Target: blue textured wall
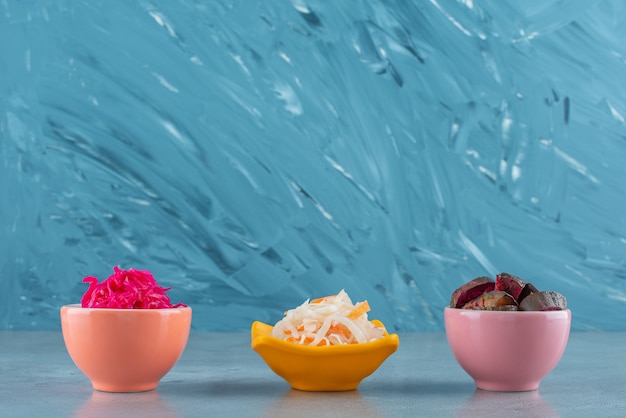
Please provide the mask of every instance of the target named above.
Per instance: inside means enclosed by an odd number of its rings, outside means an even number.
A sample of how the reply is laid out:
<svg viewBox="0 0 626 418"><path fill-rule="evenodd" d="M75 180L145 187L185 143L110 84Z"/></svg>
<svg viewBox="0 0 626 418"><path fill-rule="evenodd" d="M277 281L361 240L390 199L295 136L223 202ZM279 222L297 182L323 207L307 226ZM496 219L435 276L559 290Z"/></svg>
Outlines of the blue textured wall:
<svg viewBox="0 0 626 418"><path fill-rule="evenodd" d="M476 276L507 271L566 295L574 313L574 329L626 329L626 225L625 208L626 112L626 2L614 1L301 1L26 1L0 2L0 329L56 329L61 304L78 302L86 287L80 280L88 274L105 279L116 265L151 270L162 285L173 286L171 298L193 306L195 330L246 330L254 319L275 323L284 311L310 297L334 293L344 287L355 300L369 299L374 316L396 330L442 330L442 311L455 287Z"/></svg>

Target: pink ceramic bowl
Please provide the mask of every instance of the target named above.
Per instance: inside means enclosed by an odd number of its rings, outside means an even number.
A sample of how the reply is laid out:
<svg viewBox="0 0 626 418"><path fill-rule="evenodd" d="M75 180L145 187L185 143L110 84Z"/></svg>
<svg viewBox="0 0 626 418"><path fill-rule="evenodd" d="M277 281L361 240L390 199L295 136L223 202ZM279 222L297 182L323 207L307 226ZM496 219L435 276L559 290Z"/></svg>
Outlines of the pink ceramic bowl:
<svg viewBox="0 0 626 418"><path fill-rule="evenodd" d="M452 352L461 366L474 380L477 388L495 391L525 391L537 389L542 379L552 371L562 357L568 341L571 323L571 311L493 311L444 308L444 319L447 338Z"/></svg>
<svg viewBox="0 0 626 418"><path fill-rule="evenodd" d="M94 389L109 392L134 392L147 391L156 388L160 380L175 364L183 353L189 336L192 314L191 308L187 307L162 309L129 309L83 308L79 305L68 305L61 307L60 313L63 337L70 356L76 365L91 381Z"/></svg>

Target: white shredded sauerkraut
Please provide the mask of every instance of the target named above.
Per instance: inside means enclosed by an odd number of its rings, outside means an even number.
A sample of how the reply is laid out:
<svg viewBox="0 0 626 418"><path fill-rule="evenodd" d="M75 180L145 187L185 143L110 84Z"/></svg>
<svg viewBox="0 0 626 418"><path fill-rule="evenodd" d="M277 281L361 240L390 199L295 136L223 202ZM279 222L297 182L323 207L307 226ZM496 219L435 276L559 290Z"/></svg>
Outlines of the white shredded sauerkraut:
<svg viewBox="0 0 626 418"><path fill-rule="evenodd" d="M315 346L362 343L374 341L383 337L385 330L376 326L368 320L367 314L369 307L367 301L353 304L345 290L341 290L337 295L329 296L311 301L307 299L302 305L285 312L285 317L276 323L272 332L272 336L298 344Z"/></svg>

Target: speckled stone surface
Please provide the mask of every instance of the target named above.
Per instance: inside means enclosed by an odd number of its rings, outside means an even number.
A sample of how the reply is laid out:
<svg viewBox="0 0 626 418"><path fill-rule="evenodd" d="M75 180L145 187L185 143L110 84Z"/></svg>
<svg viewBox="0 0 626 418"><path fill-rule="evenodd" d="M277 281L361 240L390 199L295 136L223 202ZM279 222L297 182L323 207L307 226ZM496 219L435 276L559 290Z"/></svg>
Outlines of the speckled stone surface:
<svg viewBox="0 0 626 418"><path fill-rule="evenodd" d="M153 392L117 394L94 391L86 377L75 367L65 349L60 332L30 332L2 331L0 335L0 416L7 417L197 417L204 416L245 417L315 416L368 417L408 416L443 417L587 417L622 416L626 407L626 352L626 333L573 333L566 351L559 365L545 378L537 391L518 393L494 393L475 389L472 381L454 360L443 333L424 334L416 333L400 334L400 348L374 374L364 380L357 391L337 393L312 393L293 390L269 369L250 347L248 333L192 333L186 350L179 362Z"/></svg>

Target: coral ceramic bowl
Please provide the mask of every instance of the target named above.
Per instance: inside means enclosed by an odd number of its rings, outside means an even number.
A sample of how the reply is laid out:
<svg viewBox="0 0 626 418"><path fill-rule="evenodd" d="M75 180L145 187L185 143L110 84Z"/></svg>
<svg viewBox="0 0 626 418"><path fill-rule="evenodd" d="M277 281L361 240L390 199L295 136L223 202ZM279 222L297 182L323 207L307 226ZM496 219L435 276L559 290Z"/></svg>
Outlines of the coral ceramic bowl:
<svg viewBox="0 0 626 418"><path fill-rule="evenodd" d="M182 354L187 342L191 325L192 311L190 307L159 309L129 309L83 308L79 305L68 305L61 307L60 313L63 336L68 353L78 368L90 379L94 389L109 392L134 392L147 391L156 388L160 380L175 364Z"/></svg>
<svg viewBox="0 0 626 418"><path fill-rule="evenodd" d="M326 346L305 346L282 340L271 335L273 327L257 321L253 323L251 330L251 348L256 351L276 374L283 378L295 389L306 391L344 391L355 390L363 379L371 374L392 354L397 350L399 343L399 335L386 333L381 339L369 343ZM379 327L384 327L381 322L374 320L373 323Z"/></svg>
<svg viewBox="0 0 626 418"><path fill-rule="evenodd" d="M571 310L551 311L492 311L445 308L444 313L445 330L450 348L459 364L474 380L477 388L494 391L527 391L537 389L542 379L554 369L564 353L569 337L571 322Z"/></svg>

